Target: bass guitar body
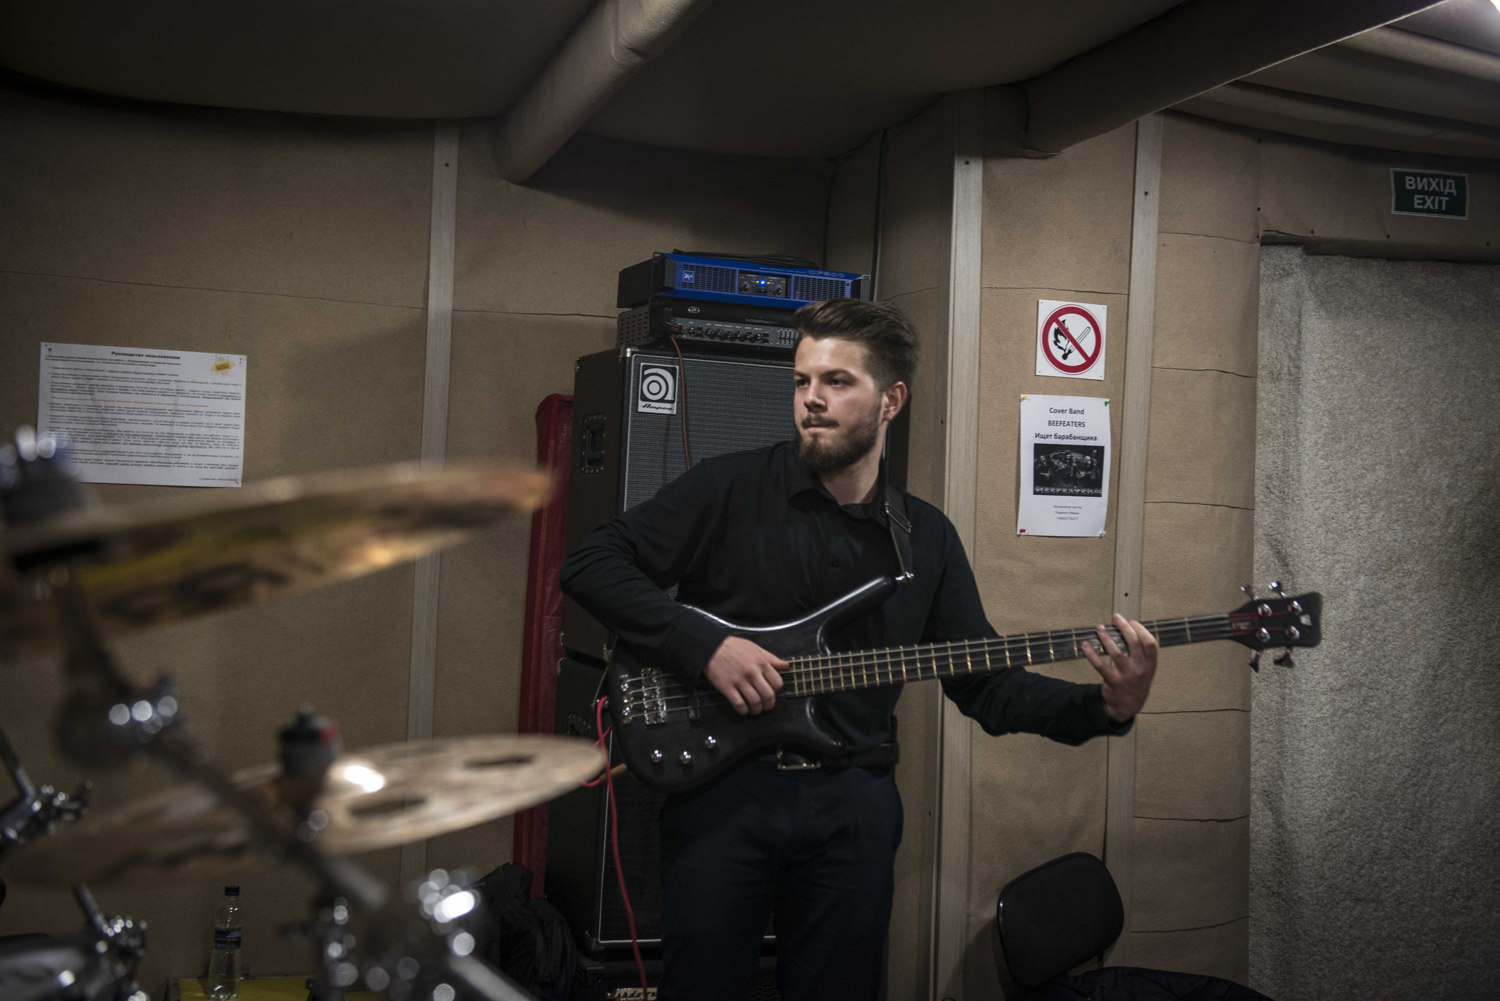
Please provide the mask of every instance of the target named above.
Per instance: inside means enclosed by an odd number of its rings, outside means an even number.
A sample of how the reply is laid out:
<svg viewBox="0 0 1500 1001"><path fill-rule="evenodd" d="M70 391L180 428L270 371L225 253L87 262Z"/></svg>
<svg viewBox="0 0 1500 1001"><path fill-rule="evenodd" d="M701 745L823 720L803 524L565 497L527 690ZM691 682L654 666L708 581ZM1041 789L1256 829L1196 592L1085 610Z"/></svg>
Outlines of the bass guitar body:
<svg viewBox="0 0 1500 1001"><path fill-rule="evenodd" d="M616 651L606 675L613 735L631 772L650 786L669 792L683 792L704 784L744 759L783 748L821 759L836 758L848 752L847 741L820 719L813 693L797 693L794 680L785 684L772 709L755 715L740 715L708 682L686 683L664 669L642 665L623 649ZM828 630L881 604L896 586L890 578L878 578L801 619L765 626L747 626L730 622L688 605L691 611L789 661L810 657L831 657L825 640Z"/></svg>

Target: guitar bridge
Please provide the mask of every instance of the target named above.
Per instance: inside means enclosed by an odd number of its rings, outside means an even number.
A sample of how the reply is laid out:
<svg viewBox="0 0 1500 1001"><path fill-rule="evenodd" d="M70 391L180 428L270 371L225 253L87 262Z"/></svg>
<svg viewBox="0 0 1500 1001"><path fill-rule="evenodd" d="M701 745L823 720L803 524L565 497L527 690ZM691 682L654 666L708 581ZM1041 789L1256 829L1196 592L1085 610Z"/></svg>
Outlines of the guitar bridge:
<svg viewBox="0 0 1500 1001"><path fill-rule="evenodd" d="M620 709L620 723L629 723L639 716L649 725L660 724L667 722L667 706L664 687L664 675L660 668L646 668L637 676L624 678L621 686L622 702Z"/></svg>

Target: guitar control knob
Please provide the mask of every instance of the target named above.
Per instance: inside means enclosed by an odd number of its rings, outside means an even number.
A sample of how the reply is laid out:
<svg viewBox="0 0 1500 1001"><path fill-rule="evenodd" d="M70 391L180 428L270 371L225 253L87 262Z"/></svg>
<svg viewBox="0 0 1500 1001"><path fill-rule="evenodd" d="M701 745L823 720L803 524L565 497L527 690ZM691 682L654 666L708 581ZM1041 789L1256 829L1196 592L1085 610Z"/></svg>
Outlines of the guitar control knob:
<svg viewBox="0 0 1500 1001"><path fill-rule="evenodd" d="M658 764L662 762L664 758L663 752L659 749L653 749L650 753L650 760L654 763Z"/></svg>
<svg viewBox="0 0 1500 1001"><path fill-rule="evenodd" d="M684 750L679 753L678 758L679 762L683 765L690 765L693 759L692 752L687 750Z"/></svg>
<svg viewBox="0 0 1500 1001"><path fill-rule="evenodd" d="M705 737L703 742L705 749L712 751L717 747L717 740L712 734Z"/></svg>

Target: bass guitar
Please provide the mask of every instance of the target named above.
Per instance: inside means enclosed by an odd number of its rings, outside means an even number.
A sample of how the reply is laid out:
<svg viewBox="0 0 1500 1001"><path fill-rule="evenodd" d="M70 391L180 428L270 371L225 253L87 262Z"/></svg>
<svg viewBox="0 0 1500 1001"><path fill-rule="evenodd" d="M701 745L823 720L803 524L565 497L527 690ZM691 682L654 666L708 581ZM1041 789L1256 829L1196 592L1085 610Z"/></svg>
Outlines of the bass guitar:
<svg viewBox="0 0 1500 1001"><path fill-rule="evenodd" d="M745 758L783 747L819 759L835 759L849 752L845 741L820 718L815 696L897 683L962 676L1082 658L1082 645L1098 638L1093 626L843 653L829 652L825 638L828 630L876 607L898 586L891 577L880 577L800 619L766 626L743 626L690 606L683 606L734 634L749 639L789 662L772 710L743 717L707 682L689 683L660 668L640 664L620 649L605 674L614 734L630 771L649 787L677 794L708 782ZM1260 650L1286 646L1287 654L1277 663L1289 663L1291 648L1316 646L1320 640L1321 594L1288 596L1276 584L1274 598L1255 598L1226 614L1164 619L1144 623L1162 647L1220 640L1236 641L1256 651L1250 665L1257 666ZM1109 635L1123 648L1124 640L1111 625Z"/></svg>

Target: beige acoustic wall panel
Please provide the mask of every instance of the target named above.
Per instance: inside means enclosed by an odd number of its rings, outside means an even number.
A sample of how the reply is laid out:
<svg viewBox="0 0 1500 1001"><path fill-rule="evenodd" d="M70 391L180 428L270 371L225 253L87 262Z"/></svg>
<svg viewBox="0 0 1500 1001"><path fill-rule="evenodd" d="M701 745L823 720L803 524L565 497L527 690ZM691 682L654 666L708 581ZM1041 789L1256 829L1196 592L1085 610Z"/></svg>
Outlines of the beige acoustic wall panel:
<svg viewBox="0 0 1500 1001"><path fill-rule="evenodd" d="M1141 580L1142 615L1151 618L1226 612L1244 602L1238 586L1248 583L1253 543L1256 321L1259 250L1256 218L1260 144L1244 133L1169 115L1164 124L1150 427ZM1243 647L1219 642L1164 650L1150 701L1138 727L1134 804L1136 836L1130 943L1132 962L1243 980L1247 953L1247 912L1248 720L1250 676Z"/></svg>
<svg viewBox="0 0 1500 1001"><path fill-rule="evenodd" d="M1157 259L1158 267L1156 325L1152 362L1155 368L1203 372L1220 372L1252 379L1255 375L1259 242L1189 233L1165 233L1160 237Z"/></svg>
<svg viewBox="0 0 1500 1001"><path fill-rule="evenodd" d="M879 137L873 136L860 147L838 160L831 183L827 213L826 245L827 249L826 266L830 269L864 274L869 272L872 258L877 211L877 189L879 169Z"/></svg>
<svg viewBox="0 0 1500 1001"><path fill-rule="evenodd" d="M989 155L984 179L985 215L983 250L983 285L987 288L1045 288L1083 292L1124 293L1128 291L1135 131L1133 124L1081 144L1056 157L1036 160ZM1003 101L987 102L991 140L1003 143L1010 127Z"/></svg>
<svg viewBox="0 0 1500 1001"><path fill-rule="evenodd" d="M8 123L0 210L8 223L0 248L0 268L31 273L89 276L101 280L420 307L424 304L430 177L431 129L204 109L164 109L118 101L49 98L7 87L0 94L0 109Z"/></svg>
<svg viewBox="0 0 1500 1001"><path fill-rule="evenodd" d="M885 164L881 219L881 243L877 295L884 300L918 291L946 286L951 249L952 191L953 162L944 106L936 106L909 123L890 129L885 139Z"/></svg>
<svg viewBox="0 0 1500 1001"><path fill-rule="evenodd" d="M1260 233L1257 214L1260 179L1260 141L1246 131L1168 112L1164 114L1160 216L1160 233L1223 238L1246 244L1258 244ZM1159 315L1156 350L1160 352L1162 329ZM1158 309L1163 287L1158 287Z"/></svg>
<svg viewBox="0 0 1500 1001"><path fill-rule="evenodd" d="M1138 817L1135 822L1135 859L1137 886L1133 899L1132 930L1143 932L1168 932L1221 926L1243 921L1248 912L1248 867L1224 865L1222 859L1248 856L1249 818L1184 822L1176 819L1162 820ZM1170 968L1184 969L1180 960ZM1154 888L1150 894L1141 891L1146 887Z"/></svg>
<svg viewBox="0 0 1500 1001"><path fill-rule="evenodd" d="M1144 714L1139 721L1137 739L1136 811L1139 817L1224 821L1248 817L1250 806L1250 775L1241 765L1249 751L1249 711L1232 709L1213 712Z"/></svg>
<svg viewBox="0 0 1500 1001"><path fill-rule="evenodd" d="M1084 395L1111 399L1112 442L1118 450L1125 350L1135 130L1133 126L1096 138L1049 160L1026 160L1004 155L1010 132L1001 101L988 102L983 231L977 525L973 562L990 621L1002 634L1086 625L1108 619L1113 586L1114 546L1106 539L1018 537L1016 532L1019 438L1019 399L1022 394ZM1107 744L1099 739L1075 749L1027 734L990 738L973 725L969 929L964 976L966 998L995 996L999 989L992 932L996 896L1005 883L1027 869L1071 850L1104 854ZM1036 377L1035 334L1039 299L1079 300L1109 307L1107 374L1103 382ZM1042 666L1039 671L1079 683L1098 680L1085 661ZM1117 463L1109 484L1112 498L1118 483ZM1114 503L1106 525L1113 529Z"/></svg>
<svg viewBox="0 0 1500 1001"><path fill-rule="evenodd" d="M35 420L39 346L42 341L237 353L249 357L244 475L247 481L415 458L419 440L431 131L60 98L0 87L0 214L0 322L6 331L0 367L0 417L6 430ZM116 645L127 670L177 678L185 719L217 761L232 769L273 761L277 731L303 703L337 718L350 749L404 739L412 586L411 569L403 568L258 608L239 609L136 635ZM306 969L307 952L278 938L276 927L306 917L312 889L306 877L286 867L267 864L195 880L164 880L148 888L102 884L95 888L104 909L147 921L151 932L141 980L155 991L167 976L195 976L207 966L211 914L225 881L240 882L247 906L246 958L260 972ZM51 719L64 692L56 663L39 658L4 672L12 689L0 704L0 721L35 781L66 787L93 778L95 813L180 781L157 765L86 774L53 749ZM35 889L14 884L0 919L0 932L72 931L81 923L67 889ZM167 487L101 485L96 491L106 504L175 500L194 491ZM396 875L393 852L362 859L382 881Z"/></svg>
<svg viewBox="0 0 1500 1001"><path fill-rule="evenodd" d="M1146 501L1217 505L1234 508L1252 508L1254 496L1254 417L1255 379L1214 370L1198 371L1158 367L1154 371Z"/></svg>

